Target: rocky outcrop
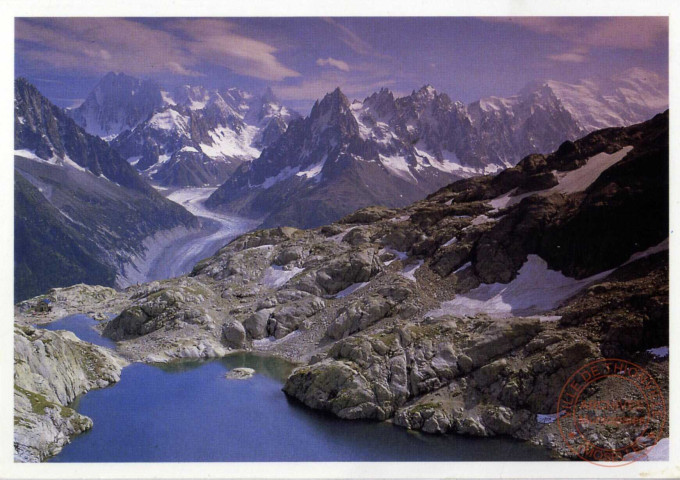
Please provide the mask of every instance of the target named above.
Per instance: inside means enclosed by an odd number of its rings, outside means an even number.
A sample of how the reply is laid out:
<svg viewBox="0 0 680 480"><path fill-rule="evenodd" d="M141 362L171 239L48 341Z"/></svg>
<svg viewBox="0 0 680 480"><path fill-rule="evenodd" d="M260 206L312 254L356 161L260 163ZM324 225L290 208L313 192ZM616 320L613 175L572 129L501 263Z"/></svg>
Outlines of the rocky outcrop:
<svg viewBox="0 0 680 480"><path fill-rule="evenodd" d="M477 320L453 320L446 318L420 324L402 323L369 335L360 334L338 342L330 350L325 360L296 370L287 381L284 391L309 406L328 410L344 418L360 418L383 419L390 417L409 400L443 388L462 376L474 376L476 385L487 386L497 380L507 364L499 359L522 347L538 335L543 328L537 319L515 319L511 321ZM320 384L332 386L320 400ZM532 400L541 405L547 400Z"/></svg>
<svg viewBox="0 0 680 480"><path fill-rule="evenodd" d="M16 326L14 334L14 418L15 434L14 439L15 461L28 462L37 462L56 454L74 436L92 427L92 421L87 417L81 415L67 406L76 396L95 388L102 388L119 381L122 368L127 362L111 351L82 341L69 332L52 332L25 326Z"/></svg>
<svg viewBox="0 0 680 480"><path fill-rule="evenodd" d="M190 323L202 325L215 323L211 317L200 306L204 299L199 287L190 287L162 288L158 282L153 282L146 291L141 293L134 305L127 308L107 324L102 334L115 340L120 340L145 335L166 326L173 328L181 328L183 324Z"/></svg>
<svg viewBox="0 0 680 480"><path fill-rule="evenodd" d="M240 322L236 321L231 321L224 324L222 330L222 335L223 339L227 345L232 348L240 348L244 346L246 339L246 331L244 327Z"/></svg>
<svg viewBox="0 0 680 480"><path fill-rule="evenodd" d="M231 370L225 374L225 378L233 380L245 380L250 378L255 375L255 370L251 368L241 367L239 368L235 368Z"/></svg>
<svg viewBox="0 0 680 480"><path fill-rule="evenodd" d="M395 305L395 303L379 295L373 295L345 307L340 310L337 317L329 326L327 330L327 335L331 338L336 340L365 329L380 320L388 316Z"/></svg>

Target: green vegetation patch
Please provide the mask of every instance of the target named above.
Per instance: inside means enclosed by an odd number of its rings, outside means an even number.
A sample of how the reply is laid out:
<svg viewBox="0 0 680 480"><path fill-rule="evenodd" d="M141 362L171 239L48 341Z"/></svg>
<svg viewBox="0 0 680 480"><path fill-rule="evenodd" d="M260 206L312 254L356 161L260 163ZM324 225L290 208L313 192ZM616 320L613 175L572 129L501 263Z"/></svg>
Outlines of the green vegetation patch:
<svg viewBox="0 0 680 480"><path fill-rule="evenodd" d="M442 404L439 402L429 402L427 403L417 404L412 406L409 410L415 413L418 413L430 410L439 410L442 408Z"/></svg>
<svg viewBox="0 0 680 480"><path fill-rule="evenodd" d="M67 418L72 416L76 413L73 409L48 400L44 395L30 391L16 385L15 384L14 389L23 394L30 401L32 410L36 414L41 415L45 414L46 408L59 408L62 417ZM16 416L14 424L17 425L20 420Z"/></svg>

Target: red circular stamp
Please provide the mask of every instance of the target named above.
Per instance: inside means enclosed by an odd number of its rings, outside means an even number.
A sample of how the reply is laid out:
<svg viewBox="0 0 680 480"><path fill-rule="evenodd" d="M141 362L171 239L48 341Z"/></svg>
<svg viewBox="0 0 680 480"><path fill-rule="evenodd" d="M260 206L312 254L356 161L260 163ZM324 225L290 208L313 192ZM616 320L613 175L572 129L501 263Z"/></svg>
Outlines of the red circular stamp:
<svg viewBox="0 0 680 480"><path fill-rule="evenodd" d="M663 393L654 378L642 367L626 360L614 359L600 359L581 366L565 383L558 398L557 417L558 428L568 447L580 458L597 465L610 467L627 465L645 456L647 451L662 438L667 418L666 402Z"/></svg>

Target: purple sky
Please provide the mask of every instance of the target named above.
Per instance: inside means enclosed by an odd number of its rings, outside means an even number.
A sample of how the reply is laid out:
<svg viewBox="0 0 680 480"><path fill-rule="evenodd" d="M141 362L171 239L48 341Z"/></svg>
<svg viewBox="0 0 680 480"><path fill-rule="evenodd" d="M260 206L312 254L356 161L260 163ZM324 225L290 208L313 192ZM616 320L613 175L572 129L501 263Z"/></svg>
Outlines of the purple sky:
<svg viewBox="0 0 680 480"><path fill-rule="evenodd" d="M508 96L515 93L531 80L550 79L572 82L585 78L600 78L638 66L668 77L668 19L663 17L446 17L312 18L173 18L37 18L16 20L15 75L27 78L59 106L72 106L84 98L101 76L110 71L121 72L142 78L153 78L166 88L186 83L217 87L235 86L259 93L268 85L287 104L306 114L315 100L338 86L351 98L362 98L384 86L402 95L427 84L466 103L488 95Z"/></svg>

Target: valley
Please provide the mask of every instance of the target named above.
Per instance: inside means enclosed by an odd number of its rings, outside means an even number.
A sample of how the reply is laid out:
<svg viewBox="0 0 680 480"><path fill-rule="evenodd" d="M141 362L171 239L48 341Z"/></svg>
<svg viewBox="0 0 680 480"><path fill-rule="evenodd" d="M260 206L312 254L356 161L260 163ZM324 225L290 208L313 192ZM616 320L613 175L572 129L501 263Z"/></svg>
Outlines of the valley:
<svg viewBox="0 0 680 480"><path fill-rule="evenodd" d="M190 232L171 241L154 252L147 254L151 259L148 272L140 282L147 282L175 277L189 273L195 264L199 261L214 254L217 250L238 236L258 226L261 221L244 218L236 215L216 213L205 208L204 201L216 188L204 188L191 187L172 190L158 190L168 199L180 205L192 214L201 220L201 230L194 232Z"/></svg>

